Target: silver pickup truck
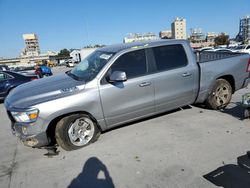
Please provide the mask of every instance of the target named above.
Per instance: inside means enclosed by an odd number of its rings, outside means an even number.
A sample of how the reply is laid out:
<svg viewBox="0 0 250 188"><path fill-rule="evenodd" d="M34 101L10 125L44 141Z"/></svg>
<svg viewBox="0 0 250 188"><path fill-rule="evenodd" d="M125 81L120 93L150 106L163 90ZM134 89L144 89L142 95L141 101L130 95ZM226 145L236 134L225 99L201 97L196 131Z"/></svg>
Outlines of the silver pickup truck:
<svg viewBox="0 0 250 188"><path fill-rule="evenodd" d="M25 145L38 148L57 144L66 150L72 150L80 148L93 142L97 139L101 132L122 124L194 103L205 103L209 108L216 109L225 108L230 101L232 94L236 91L247 86L250 80L249 75L250 67L249 54L203 52L197 57L187 41L183 40L159 40L157 41L115 45L98 49L86 58L76 67L70 71L54 76L27 83L16 88L9 94L5 101L5 106L12 125L12 132L21 139Z"/></svg>

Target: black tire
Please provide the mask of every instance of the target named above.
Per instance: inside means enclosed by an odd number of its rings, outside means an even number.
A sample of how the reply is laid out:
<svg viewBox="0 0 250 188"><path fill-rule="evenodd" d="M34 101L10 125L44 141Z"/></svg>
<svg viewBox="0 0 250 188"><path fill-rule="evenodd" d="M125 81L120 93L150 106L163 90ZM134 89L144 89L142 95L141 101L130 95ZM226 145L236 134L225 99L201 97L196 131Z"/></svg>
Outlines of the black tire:
<svg viewBox="0 0 250 188"><path fill-rule="evenodd" d="M213 88L206 101L206 105L210 108L216 110L222 109L226 107L230 102L232 97L232 87L228 81L223 79L220 79L216 80L215 84L213 87Z"/></svg>
<svg viewBox="0 0 250 188"><path fill-rule="evenodd" d="M86 146L96 141L100 135L100 131L96 124L88 115L84 114L73 114L75 115L70 115L61 119L57 124L56 126L55 133L55 137L58 145L67 151L75 150ZM69 134L69 130L77 120L79 120L78 127L81 119L87 120L92 123L91 126L91 130L93 127L94 131L92 138L85 144L80 146L73 143L70 138Z"/></svg>

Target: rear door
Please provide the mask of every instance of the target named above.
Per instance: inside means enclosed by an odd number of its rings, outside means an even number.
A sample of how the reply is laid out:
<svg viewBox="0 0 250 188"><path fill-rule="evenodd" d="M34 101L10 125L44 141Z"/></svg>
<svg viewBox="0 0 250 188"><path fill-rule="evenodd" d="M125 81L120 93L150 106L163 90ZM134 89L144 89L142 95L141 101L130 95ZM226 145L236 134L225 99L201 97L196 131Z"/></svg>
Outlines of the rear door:
<svg viewBox="0 0 250 188"><path fill-rule="evenodd" d="M154 56L156 73L154 78L155 86L155 95L156 111L159 112L168 110L187 105L193 103L197 95L199 83L198 70L198 66L194 63L188 62L188 59L185 50L181 44L175 44L173 45L169 45L156 47L152 48Z"/></svg>
<svg viewBox="0 0 250 188"><path fill-rule="evenodd" d="M104 77L99 87L103 110L105 119L108 127L112 127L118 124L126 122L154 113L154 88L152 78L148 76L148 68L144 49L125 53L120 56L113 64L109 69L107 74L110 74L114 71L124 71L127 76L127 81L124 82L110 83L107 82Z"/></svg>

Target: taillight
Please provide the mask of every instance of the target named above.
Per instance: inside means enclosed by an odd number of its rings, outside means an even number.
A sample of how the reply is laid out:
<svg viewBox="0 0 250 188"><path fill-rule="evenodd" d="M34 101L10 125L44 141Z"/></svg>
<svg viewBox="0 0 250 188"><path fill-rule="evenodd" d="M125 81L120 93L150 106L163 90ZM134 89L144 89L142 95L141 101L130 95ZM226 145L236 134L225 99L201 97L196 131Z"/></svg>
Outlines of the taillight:
<svg viewBox="0 0 250 188"><path fill-rule="evenodd" d="M37 78L31 78L31 81L39 79Z"/></svg>
<svg viewBox="0 0 250 188"><path fill-rule="evenodd" d="M246 72L250 72L250 57L249 59Z"/></svg>

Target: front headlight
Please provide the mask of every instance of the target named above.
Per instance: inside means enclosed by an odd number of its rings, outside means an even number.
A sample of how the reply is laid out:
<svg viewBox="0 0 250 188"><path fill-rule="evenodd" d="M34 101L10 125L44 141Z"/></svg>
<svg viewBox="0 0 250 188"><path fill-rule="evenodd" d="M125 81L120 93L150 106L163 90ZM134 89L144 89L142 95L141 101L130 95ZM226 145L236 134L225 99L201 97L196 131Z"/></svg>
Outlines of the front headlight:
<svg viewBox="0 0 250 188"><path fill-rule="evenodd" d="M17 122L21 122L28 123L34 122L36 121L38 117L39 111L38 109L30 109L32 110L28 110L23 112L11 112L11 113L13 117Z"/></svg>

